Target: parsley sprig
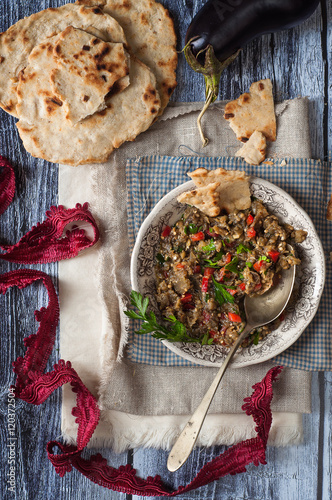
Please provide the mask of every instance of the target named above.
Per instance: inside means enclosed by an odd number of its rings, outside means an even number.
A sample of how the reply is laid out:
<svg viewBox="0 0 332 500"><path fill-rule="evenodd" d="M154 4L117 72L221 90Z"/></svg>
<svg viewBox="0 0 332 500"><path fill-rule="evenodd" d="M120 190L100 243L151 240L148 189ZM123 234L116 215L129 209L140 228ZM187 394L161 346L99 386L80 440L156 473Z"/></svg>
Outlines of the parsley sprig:
<svg viewBox="0 0 332 500"><path fill-rule="evenodd" d="M139 312L130 309L123 312L130 318L140 320L143 322L140 329L134 332L138 334L144 334L151 333L153 337L163 340L167 340L173 342L197 342L203 345L208 344L212 344L213 340L207 333L200 338L191 337L187 334L185 326L172 315L164 319L171 324L168 328L158 323L155 313L152 311L148 311L149 300L146 296L145 298L138 292L132 291L130 295L131 303Z"/></svg>

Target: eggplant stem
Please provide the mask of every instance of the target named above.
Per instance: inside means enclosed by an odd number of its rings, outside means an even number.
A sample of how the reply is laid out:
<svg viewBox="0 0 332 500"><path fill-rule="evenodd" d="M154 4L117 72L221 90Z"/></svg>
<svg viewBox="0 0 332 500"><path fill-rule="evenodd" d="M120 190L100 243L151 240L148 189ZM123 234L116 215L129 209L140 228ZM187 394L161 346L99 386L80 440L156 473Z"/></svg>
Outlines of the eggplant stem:
<svg viewBox="0 0 332 500"><path fill-rule="evenodd" d="M197 124L201 139L202 139L202 146L205 147L209 143L209 139L205 136L202 128L201 121L203 116L213 100L214 94L212 90L209 90L205 103L197 119Z"/></svg>

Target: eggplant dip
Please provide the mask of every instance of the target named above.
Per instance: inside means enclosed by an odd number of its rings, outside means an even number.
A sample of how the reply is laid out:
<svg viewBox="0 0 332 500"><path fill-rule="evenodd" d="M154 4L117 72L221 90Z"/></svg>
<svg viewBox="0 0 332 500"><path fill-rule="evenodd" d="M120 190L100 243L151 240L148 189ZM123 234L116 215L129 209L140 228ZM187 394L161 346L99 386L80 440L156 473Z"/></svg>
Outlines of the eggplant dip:
<svg viewBox="0 0 332 500"><path fill-rule="evenodd" d="M290 224L282 224L275 215L269 213L261 201L254 199L248 209L235 211L229 214L212 217L205 214L196 207L188 206L181 217L173 227L166 226L162 232L156 258L157 302L162 315L167 318L173 316L184 325L191 336L199 339L207 335L214 344L231 347L246 324L243 303L245 295L263 294L275 283L281 270L300 264L300 260L287 249L287 244L302 243L308 234L304 231L294 229ZM253 332L244 344L257 343L280 324L281 317L276 322L259 328Z"/></svg>

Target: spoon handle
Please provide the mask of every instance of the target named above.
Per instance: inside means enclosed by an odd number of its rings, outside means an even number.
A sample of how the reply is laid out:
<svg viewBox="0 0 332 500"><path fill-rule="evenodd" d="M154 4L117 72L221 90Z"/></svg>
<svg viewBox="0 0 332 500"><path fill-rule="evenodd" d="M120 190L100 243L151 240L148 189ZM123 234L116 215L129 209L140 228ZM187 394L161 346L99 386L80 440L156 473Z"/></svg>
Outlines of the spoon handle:
<svg viewBox="0 0 332 500"><path fill-rule="evenodd" d="M167 467L169 471L174 472L180 468L185 463L191 452L195 444L211 402L222 378L229 364L238 348L254 327L248 323L230 350L207 392L195 412L187 423L174 445L168 458Z"/></svg>

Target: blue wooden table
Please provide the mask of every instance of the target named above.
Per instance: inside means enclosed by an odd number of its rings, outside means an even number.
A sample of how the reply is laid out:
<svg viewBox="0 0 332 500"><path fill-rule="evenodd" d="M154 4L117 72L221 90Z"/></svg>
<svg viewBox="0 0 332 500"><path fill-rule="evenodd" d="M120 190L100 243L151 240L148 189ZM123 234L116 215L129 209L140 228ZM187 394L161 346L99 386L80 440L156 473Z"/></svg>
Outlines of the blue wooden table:
<svg viewBox="0 0 332 500"><path fill-rule="evenodd" d="M0 299L1 349L1 375L0 434L1 440L0 499L15 498L22 500L102 499L137 500L137 498L107 490L93 484L75 471L60 479L47 459L45 446L50 439L60 439L61 391L56 391L43 405L35 407L16 399L15 412L15 493L8 490L8 459L9 387L14 381L11 362L24 353L23 338L35 332L37 327L32 313L47 303L47 297L37 284L23 290L13 289ZM220 95L221 99L232 99L248 89L253 80L270 77L273 81L277 101L301 95L310 98L310 121L313 158L331 159L332 141L332 116L330 108L332 93L332 0L322 0L321 5L310 19L297 28L257 39L244 48L239 57L223 74ZM226 478L178 498L228 500L244 499L259 500L332 499L331 477L332 461L332 373L314 373L312 390L312 414L304 416L304 442L301 446L285 448L267 448L267 465L258 467L250 466L245 474ZM14 118L0 111L0 154L7 157L15 167L17 192L13 203L0 219L0 243L6 244L14 243L36 223L44 218L45 211L53 204L57 204L58 166L32 158L24 149L16 131ZM141 449L118 455L107 449L90 451L100 451L110 464L116 467L128 463L133 464L141 476L160 474L166 483L173 487L187 483L208 460L222 451L222 447L195 450L186 465L176 474L169 473L166 468L167 452ZM63 5L66 0L0 0L0 30L3 31L21 18L48 7ZM189 69L180 54L178 72L178 86L172 99L179 101L196 101L204 99L203 79ZM203 0L162 0L173 15L178 36L178 49L182 48L186 29L193 16L203 4ZM57 264L32 266L47 272L57 286ZM0 273L23 266L0 262ZM58 339L49 363L49 370L58 358Z"/></svg>

